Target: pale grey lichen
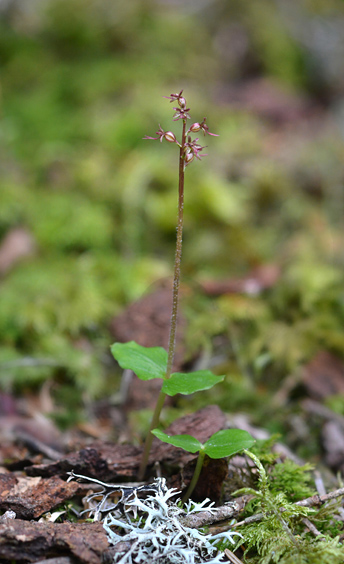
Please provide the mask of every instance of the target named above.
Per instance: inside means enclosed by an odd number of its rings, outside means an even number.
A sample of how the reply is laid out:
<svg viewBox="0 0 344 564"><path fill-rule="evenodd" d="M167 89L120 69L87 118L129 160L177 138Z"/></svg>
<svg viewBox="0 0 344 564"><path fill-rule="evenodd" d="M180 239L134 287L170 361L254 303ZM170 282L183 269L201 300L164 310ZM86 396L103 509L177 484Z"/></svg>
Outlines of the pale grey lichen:
<svg viewBox="0 0 344 564"><path fill-rule="evenodd" d="M152 484L134 486L109 484L93 479L71 473L71 478L75 477L94 482L102 486L102 491L87 496L87 503L92 505L87 511L97 520L102 521L110 543L117 548L113 561L118 564L139 564L145 562L160 564L199 564L204 563L215 564L223 562L224 554L218 551L215 544L226 539L234 545L233 536L241 534L234 532L225 532L214 535L206 534L197 529L186 526L183 522L183 517L192 513L206 510L216 513L216 509L208 499L200 503L189 501L183 508L178 505L179 499L172 501L179 492L173 488L168 490L165 478L156 478ZM109 499L116 492L118 499L115 503ZM100 502L93 503L101 496Z"/></svg>

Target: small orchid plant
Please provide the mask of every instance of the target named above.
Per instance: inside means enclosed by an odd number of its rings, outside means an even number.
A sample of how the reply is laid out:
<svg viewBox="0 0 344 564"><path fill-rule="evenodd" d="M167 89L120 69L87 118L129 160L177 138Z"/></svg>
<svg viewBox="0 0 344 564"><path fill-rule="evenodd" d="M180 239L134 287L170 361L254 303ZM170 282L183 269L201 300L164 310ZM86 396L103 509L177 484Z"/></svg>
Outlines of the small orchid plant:
<svg viewBox="0 0 344 564"><path fill-rule="evenodd" d="M187 492L185 499L192 493L201 470L205 454L213 458L219 458L232 455L253 445L254 440L246 431L235 429L226 430L214 434L204 445L195 438L189 435L176 435L172 437L158 429L162 409L167 395L173 396L179 393L187 395L200 391L209 389L219 382L223 381L225 376L217 376L208 370L201 370L190 373L172 372L175 351L176 333L179 302L180 270L182 250L183 217L184 199L184 178L185 170L195 159L198 160L207 155L202 152L206 148L198 143L199 138L192 139L193 134L203 131L203 135L218 136L210 132L205 118L200 122L195 122L187 129L187 120L191 119L185 98L182 89L179 93L164 97L175 103L173 121L182 121L182 130L180 143L172 131L164 131L160 125L155 137L145 136L143 139L165 141L177 145L179 150L178 216L172 299L172 308L169 339L167 352L163 347L143 347L133 341L126 343L115 343L111 348L112 354L123 369L130 369L142 380L148 380L156 378L162 379L162 384L146 439L138 477L140 481L144 478L154 435L163 441L182 448L190 452L199 452L199 455L194 477Z"/></svg>

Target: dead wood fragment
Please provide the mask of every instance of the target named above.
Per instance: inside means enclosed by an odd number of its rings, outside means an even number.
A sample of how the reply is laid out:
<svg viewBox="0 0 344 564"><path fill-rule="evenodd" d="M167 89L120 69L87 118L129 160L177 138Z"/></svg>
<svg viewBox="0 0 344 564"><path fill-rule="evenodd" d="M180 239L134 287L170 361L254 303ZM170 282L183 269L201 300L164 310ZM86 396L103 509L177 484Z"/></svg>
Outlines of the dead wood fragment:
<svg viewBox="0 0 344 564"><path fill-rule="evenodd" d="M182 520L183 525L192 528L199 528L226 520L236 518L244 509L249 500L254 496L251 496L244 495L222 506L210 511L205 510L205 511L194 513L185 516Z"/></svg>
<svg viewBox="0 0 344 564"><path fill-rule="evenodd" d="M117 481L135 480L136 478L141 458L142 448L129 445L116 445L97 441L90 446L69 455L54 463L29 466L25 469L28 476L59 476L65 479L72 470L77 474L92 477L105 482L113 483ZM171 473L177 471L178 475L169 480L169 485L178 489L186 487L192 478L193 468L197 455L185 451L155 439L149 461L150 468L154 470L154 466L156 462L163 464ZM199 411L176 420L168 428L166 432L172 434L187 433L193 435L203 443L216 432L225 428L226 424L226 416L218 406L208 406ZM222 484L228 471L226 460L209 460L204 466L195 494L198 499L208 497L216 502L220 497ZM181 479L180 472L183 468L183 479Z"/></svg>
<svg viewBox="0 0 344 564"><path fill-rule="evenodd" d="M96 478L105 482L114 482L118 480L135 480L136 478L143 448L130 445L116 445L97 440L90 446L70 454L54 463L29 466L25 469L28 476L50 476L57 475L66 479L70 471L87 476ZM218 406L208 406L199 411L176 420L168 428L166 432L171 434L190 433L203 443L212 435L226 426L226 417ZM175 468L179 469L197 458L197 454L192 454L156 439L155 438L149 462L152 468L156 461Z"/></svg>
<svg viewBox="0 0 344 564"><path fill-rule="evenodd" d="M334 469L341 469L344 463L344 431L342 427L335 421L328 421L323 425L322 432L322 440L325 452L325 458L327 465Z"/></svg>
<svg viewBox="0 0 344 564"><path fill-rule="evenodd" d="M105 531L101 523L45 523L29 522L21 520L12 520L0 524L0 560L5 561L17 560L27 562L35 562L43 558L72 556L79 562L87 564L101 564L103 553L107 551L109 545Z"/></svg>
<svg viewBox="0 0 344 564"><path fill-rule="evenodd" d="M308 413L316 415L326 420L334 421L344 429L344 417L341 415L335 412L326 406L319 402L307 398L300 403L302 409Z"/></svg>
<svg viewBox="0 0 344 564"><path fill-rule="evenodd" d="M31 451L43 454L49 459L54 460L59 460L63 453L47 445L41 441L37 438L23 431L17 430L17 440L25 444Z"/></svg>
<svg viewBox="0 0 344 564"><path fill-rule="evenodd" d="M68 483L55 476L48 479L25 477L16 477L12 474L0 474L0 510L5 511L9 510L14 511L17 517L24 519L32 519L40 517L44 513L51 510L64 501L69 499L75 495L79 490L79 486L76 482Z"/></svg>
<svg viewBox="0 0 344 564"><path fill-rule="evenodd" d="M242 561L231 551L227 548L224 551L224 553L228 559L232 564L242 564Z"/></svg>
<svg viewBox="0 0 344 564"><path fill-rule="evenodd" d="M101 441L97 441L91 445L78 451L70 454L56 462L48 464L43 464L31 466L25 469L27 474L31 476L49 476L58 475L64 478L68 478L68 474L72 469L76 473L94 477L103 481L110 482L125 478L130 479L135 479L141 455L142 449L131 445L117 445L106 443Z"/></svg>
<svg viewBox="0 0 344 564"><path fill-rule="evenodd" d="M323 534L319 532L319 531L315 526L308 518L304 517L303 516L302 521L309 531L316 537L322 537L322 540L325 540L325 538Z"/></svg>

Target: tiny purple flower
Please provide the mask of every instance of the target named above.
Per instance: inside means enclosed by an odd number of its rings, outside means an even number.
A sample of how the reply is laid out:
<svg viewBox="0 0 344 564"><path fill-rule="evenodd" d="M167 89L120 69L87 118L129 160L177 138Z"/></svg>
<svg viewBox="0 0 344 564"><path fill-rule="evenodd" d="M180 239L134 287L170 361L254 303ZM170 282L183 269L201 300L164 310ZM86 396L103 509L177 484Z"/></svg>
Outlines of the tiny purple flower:
<svg viewBox="0 0 344 564"><path fill-rule="evenodd" d="M157 140L159 139L161 143L162 141L165 136L165 132L161 127L159 123L159 129L156 133L156 135L159 137L152 137L145 135L143 139L145 140L148 139L153 140Z"/></svg>
<svg viewBox="0 0 344 564"><path fill-rule="evenodd" d="M194 159L194 155L192 151L191 150L187 150L185 153L184 157L185 165L186 166L191 163Z"/></svg>
<svg viewBox="0 0 344 564"><path fill-rule="evenodd" d="M190 108L181 108L175 107L173 108L176 112L176 113L173 118L173 121L176 121L180 119L191 119L189 114L188 113L190 110Z"/></svg>
<svg viewBox="0 0 344 564"><path fill-rule="evenodd" d="M197 143L198 139L198 138L192 141L190 136L189 138L188 136L188 141L185 145L186 150L186 154L190 151L193 155L195 157L200 161L202 157L206 156L206 154L198 154L206 147L204 147Z"/></svg>
<svg viewBox="0 0 344 564"><path fill-rule="evenodd" d="M166 98L170 100L170 102L175 101L177 101L180 107L181 108L185 108L186 104L186 101L184 97L182 96L183 90L182 90L178 93L180 94L172 94L169 96L164 96L164 98Z"/></svg>
<svg viewBox="0 0 344 564"><path fill-rule="evenodd" d="M201 124L197 122L196 122L192 124L189 129L188 132L198 132L201 128Z"/></svg>
<svg viewBox="0 0 344 564"><path fill-rule="evenodd" d="M174 133L170 131L169 131L164 134L164 136L165 140L171 143L173 143L177 142L176 137Z"/></svg>
<svg viewBox="0 0 344 564"><path fill-rule="evenodd" d="M204 118L201 124L196 124L199 125L202 130L205 136L207 134L213 136L219 136L219 135L209 132L209 129L206 123L206 118Z"/></svg>

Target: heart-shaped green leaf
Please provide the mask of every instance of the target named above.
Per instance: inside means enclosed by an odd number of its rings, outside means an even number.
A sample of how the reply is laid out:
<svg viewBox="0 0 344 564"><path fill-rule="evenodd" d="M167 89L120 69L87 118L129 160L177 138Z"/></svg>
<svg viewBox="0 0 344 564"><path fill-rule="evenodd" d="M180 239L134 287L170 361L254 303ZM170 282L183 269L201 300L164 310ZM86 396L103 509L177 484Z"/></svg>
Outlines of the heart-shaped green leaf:
<svg viewBox="0 0 344 564"><path fill-rule="evenodd" d="M170 378L164 381L162 388L163 392L170 396L174 396L178 393L186 395L195 393L196 392L209 389L223 380L225 376L215 376L210 370L201 370L191 373L175 373L171 374Z"/></svg>
<svg viewBox="0 0 344 564"><path fill-rule="evenodd" d="M234 455L244 449L248 449L253 445L255 441L251 435L247 431L239 429L229 429L227 430L221 430L210 437L203 446L206 454L211 458L217 459Z"/></svg>
<svg viewBox="0 0 344 564"><path fill-rule="evenodd" d="M167 351L161 347L151 347L151 348L140 346L135 341L125 343L116 343L111 346L111 351L114 357L122 368L131 370L142 380L150 380L156 378L164 378L167 366Z"/></svg>
<svg viewBox="0 0 344 564"><path fill-rule="evenodd" d="M171 436L158 429L154 429L152 432L157 438L164 442L172 445L176 447L182 448L188 452L192 453L196 453L197 451L201 450L203 446L202 443L195 438L190 435L186 434L178 435Z"/></svg>

